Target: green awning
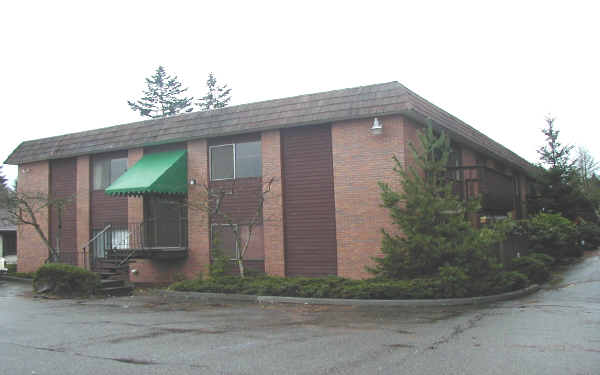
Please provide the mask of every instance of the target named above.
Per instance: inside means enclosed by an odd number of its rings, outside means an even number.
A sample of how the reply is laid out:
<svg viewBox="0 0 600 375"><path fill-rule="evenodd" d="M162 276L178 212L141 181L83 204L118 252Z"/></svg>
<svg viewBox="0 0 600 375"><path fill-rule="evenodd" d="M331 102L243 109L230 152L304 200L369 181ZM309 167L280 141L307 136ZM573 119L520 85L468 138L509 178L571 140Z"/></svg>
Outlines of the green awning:
<svg viewBox="0 0 600 375"><path fill-rule="evenodd" d="M187 159L185 150L172 151L156 153L144 155L134 166L129 169L105 190L105 193L114 196L138 196L146 194L185 194L187 191Z"/></svg>

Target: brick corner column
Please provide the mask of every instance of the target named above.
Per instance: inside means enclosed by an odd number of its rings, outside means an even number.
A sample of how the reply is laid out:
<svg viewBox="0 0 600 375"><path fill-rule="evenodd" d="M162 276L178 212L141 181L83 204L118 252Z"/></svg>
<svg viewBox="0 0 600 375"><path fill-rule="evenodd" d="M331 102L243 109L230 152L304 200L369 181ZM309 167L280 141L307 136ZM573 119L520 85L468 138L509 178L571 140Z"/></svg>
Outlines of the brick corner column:
<svg viewBox="0 0 600 375"><path fill-rule="evenodd" d="M332 124L332 152L334 175L334 185L338 266L338 276L355 279L362 279L372 277L364 266L374 266L373 257L381 257L381 228L391 233L397 233L397 229L393 224L388 211L381 206L381 193L377 181L388 183L395 189L400 188L397 176L393 170L396 162L391 158L395 155L400 161L406 161L405 148L407 134L406 124L403 117L395 115L381 118L384 129L383 134L375 136L369 134L368 130L372 123L373 118L337 122Z"/></svg>
<svg viewBox="0 0 600 375"><path fill-rule="evenodd" d="M208 148L206 139L201 139L187 142L187 154L188 180L194 179L198 182L194 185L188 185L188 202L190 202L188 209L188 257L183 268L184 275L189 278L197 277L201 273L207 276L210 263L210 234L207 214L199 209L193 209L194 202L204 198L203 187L208 184Z"/></svg>
<svg viewBox="0 0 600 375"><path fill-rule="evenodd" d="M48 249L32 225L19 225L17 229L17 266L19 272L33 272L43 265L48 256ZM19 165L18 174L18 192L33 195L40 194L46 196L50 195L50 166L49 161L42 161ZM36 218L41 229L48 239L49 233L49 209L46 208L37 212Z"/></svg>
<svg viewBox="0 0 600 375"><path fill-rule="evenodd" d="M283 196L280 130L262 132L262 170L263 181L267 181L273 177L273 183L271 187L271 193L265 197L263 212L264 247L265 263L265 272L270 275L285 276L285 262L283 212Z"/></svg>
<svg viewBox="0 0 600 375"><path fill-rule="evenodd" d="M86 269L89 265L86 258L86 254L89 254L89 246L86 246L86 252L81 252L83 247L90 239L90 166L90 157L88 155L78 157L76 161L76 216L77 220L76 227L76 243L78 252L77 265Z"/></svg>

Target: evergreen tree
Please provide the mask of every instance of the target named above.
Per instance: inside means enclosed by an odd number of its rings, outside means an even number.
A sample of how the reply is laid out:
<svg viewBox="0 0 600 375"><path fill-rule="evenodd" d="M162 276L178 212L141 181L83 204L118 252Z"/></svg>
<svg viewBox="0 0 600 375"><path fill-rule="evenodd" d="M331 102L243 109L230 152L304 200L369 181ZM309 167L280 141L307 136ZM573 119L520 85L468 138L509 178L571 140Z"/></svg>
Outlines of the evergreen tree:
<svg viewBox="0 0 600 375"><path fill-rule="evenodd" d="M528 207L532 213L540 212L557 213L571 220L583 219L594 222L599 221L594 204L584 193L576 166L576 160L571 160L570 155L573 146L569 145L563 146L559 140L560 131L554 128L554 118L546 118L547 126L541 131L546 137L546 144L538 150L541 164L539 170L538 181L539 181L537 194L528 197ZM547 169L542 166L546 165Z"/></svg>
<svg viewBox="0 0 600 375"><path fill-rule="evenodd" d="M389 210L392 220L402 234L397 236L383 230L382 251L384 257L374 259L376 263L375 273L388 277L401 279L437 275L441 272L449 272L469 278L480 278L494 267L494 262L489 253L490 246L501 239L495 231L485 229L485 233L471 225L469 217L479 209L479 202L475 200L463 201L453 193L453 182L448 176L446 167L450 151L449 138L444 134L436 136L430 125L425 133L419 133L420 147L410 146L415 162L407 167L394 157L396 164L394 171L400 176L401 191L394 191L387 183L379 183L382 193L383 206Z"/></svg>
<svg viewBox="0 0 600 375"><path fill-rule="evenodd" d="M143 92L144 96L140 99L134 102L128 100L128 104L135 112L139 111L141 116L153 118L161 118L176 115L182 112L189 112L193 110L192 103L194 97L186 97L182 95L188 88L182 88L182 83L179 82L177 76L172 76L168 75L164 67L160 65L151 77L146 79L147 88Z"/></svg>
<svg viewBox="0 0 600 375"><path fill-rule="evenodd" d="M221 86L217 85L217 81L213 73L209 73L207 81L208 93L195 104L203 111L221 108L226 107L229 103L231 99L231 88L228 88L226 84Z"/></svg>
<svg viewBox="0 0 600 375"><path fill-rule="evenodd" d="M7 180L4 174L2 169L3 165L0 164L0 208L6 208L8 205L10 190L7 184Z"/></svg>
<svg viewBox="0 0 600 375"><path fill-rule="evenodd" d="M557 169L562 173L564 178L569 178L574 169L575 161L572 161L570 157L570 153L574 146L568 145L563 146L558 139L560 131L554 128L554 118L546 117L547 127L542 130L543 133L546 137L547 144L537 150L542 163L548 165L550 169Z"/></svg>

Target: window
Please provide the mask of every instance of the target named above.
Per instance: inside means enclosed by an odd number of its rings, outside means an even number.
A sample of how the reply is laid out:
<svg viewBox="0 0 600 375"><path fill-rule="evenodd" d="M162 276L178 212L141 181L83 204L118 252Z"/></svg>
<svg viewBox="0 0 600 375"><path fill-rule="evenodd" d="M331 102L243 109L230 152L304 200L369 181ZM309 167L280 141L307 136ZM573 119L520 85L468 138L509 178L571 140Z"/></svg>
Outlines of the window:
<svg viewBox="0 0 600 375"><path fill-rule="evenodd" d="M229 144L214 146L210 146L210 168L211 180L220 180L241 178L254 177L258 177L262 175L261 144L260 140L259 141L249 142L234 144Z"/></svg>
<svg viewBox="0 0 600 375"><path fill-rule="evenodd" d="M104 258L106 255L106 250L111 249L129 249L129 241L130 235L128 230L124 229L111 229L98 236L92 243L94 258ZM96 229L92 231L92 238L102 231L100 230Z"/></svg>
<svg viewBox="0 0 600 375"><path fill-rule="evenodd" d="M118 158L116 159L104 159L94 160L93 167L93 190L102 190L106 188L111 184L127 170L127 158Z"/></svg>

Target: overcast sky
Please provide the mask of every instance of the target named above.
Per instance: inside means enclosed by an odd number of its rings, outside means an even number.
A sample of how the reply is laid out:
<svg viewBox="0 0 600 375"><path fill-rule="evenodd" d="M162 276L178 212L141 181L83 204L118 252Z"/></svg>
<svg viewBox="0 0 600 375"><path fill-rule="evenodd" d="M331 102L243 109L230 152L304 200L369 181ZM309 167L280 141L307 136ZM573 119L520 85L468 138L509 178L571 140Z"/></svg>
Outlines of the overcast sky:
<svg viewBox="0 0 600 375"><path fill-rule="evenodd" d="M5 1L0 6L0 68L4 76L0 97L2 107L1 161L22 141L141 120L127 105L127 101L140 97L145 79L162 63L169 73L176 74L194 97L204 96L207 73L214 72L218 81L233 87L232 105L395 80L534 163L538 160L535 150L545 142L540 130L548 113L555 117L563 142L585 147L599 160L600 119L596 109L599 101L600 75L600 2L594 1L406 1L300 1L296 2L230 1L123 1ZM16 176L16 167L3 167L10 180Z"/></svg>

